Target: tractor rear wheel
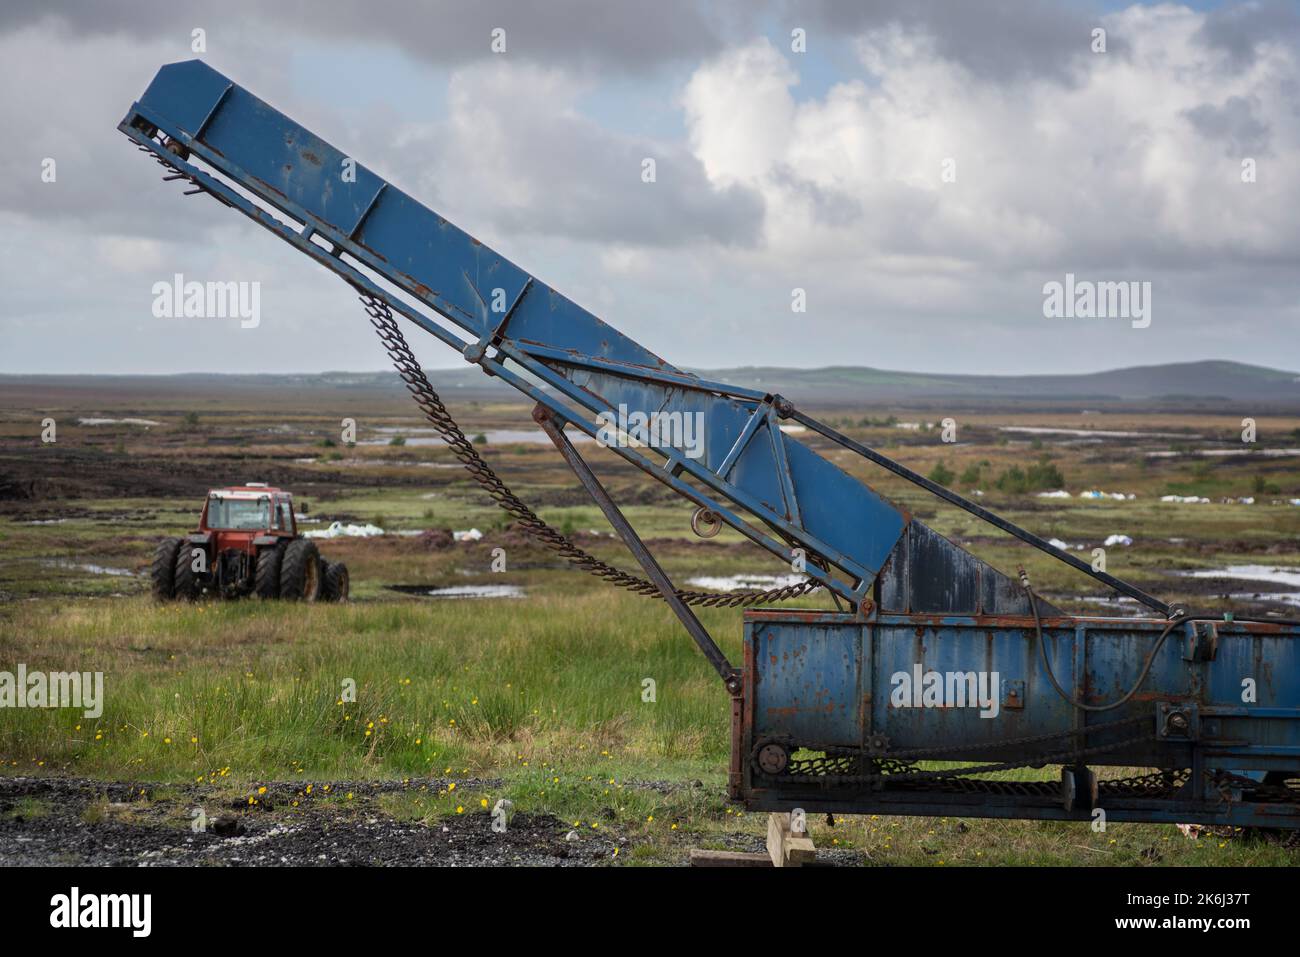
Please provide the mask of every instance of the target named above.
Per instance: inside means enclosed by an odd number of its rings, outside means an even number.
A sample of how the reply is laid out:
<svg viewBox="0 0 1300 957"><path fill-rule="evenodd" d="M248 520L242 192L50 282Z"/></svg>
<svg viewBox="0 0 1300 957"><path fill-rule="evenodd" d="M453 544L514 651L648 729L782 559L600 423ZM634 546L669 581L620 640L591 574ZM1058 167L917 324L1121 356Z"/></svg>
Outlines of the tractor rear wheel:
<svg viewBox="0 0 1300 957"><path fill-rule="evenodd" d="M187 542L181 541L177 550L173 568L174 597L181 600L193 601L197 599L199 594L199 587L198 574L193 567L193 548Z"/></svg>
<svg viewBox="0 0 1300 957"><path fill-rule="evenodd" d="M290 542L285 548L280 570L280 595L284 600L314 602L320 597L322 584L321 563L317 546L310 539L298 538Z"/></svg>
<svg viewBox="0 0 1300 957"><path fill-rule="evenodd" d="M275 599L280 597L280 579L284 549L278 545L263 548L256 557L254 592L260 599Z"/></svg>
<svg viewBox="0 0 1300 957"><path fill-rule="evenodd" d="M153 597L160 601L169 601L175 597L175 568L177 552L181 544L181 538L167 538L159 542L156 548L150 571Z"/></svg>
<svg viewBox="0 0 1300 957"><path fill-rule="evenodd" d="M341 562L322 562L325 567L323 582L322 600L336 602L348 601L350 581L348 570L345 564Z"/></svg>

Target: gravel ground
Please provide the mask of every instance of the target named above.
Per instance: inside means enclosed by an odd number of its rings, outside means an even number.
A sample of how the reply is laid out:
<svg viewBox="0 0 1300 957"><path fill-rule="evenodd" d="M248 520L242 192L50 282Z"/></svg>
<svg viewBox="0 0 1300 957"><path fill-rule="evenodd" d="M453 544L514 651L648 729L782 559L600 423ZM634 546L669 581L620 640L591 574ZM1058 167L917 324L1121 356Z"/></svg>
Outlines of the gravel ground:
<svg viewBox="0 0 1300 957"><path fill-rule="evenodd" d="M84 779L0 777L0 867L70 865L115 866L344 866L348 865L453 866L588 866L610 862L621 838L610 833L568 839L569 827L551 816L515 813L505 834L491 831L491 816L485 810L454 816L434 825L392 819L369 800L380 794L410 788L400 782L334 782L331 789L336 794L352 791L359 803L347 807L321 802L290 809L290 802L302 784L270 785L253 811L244 800L223 802L212 787L156 785L145 782L108 783ZM190 829L190 811L201 806L209 816L208 829L197 833ZM491 784L485 781L460 781L460 787Z"/></svg>

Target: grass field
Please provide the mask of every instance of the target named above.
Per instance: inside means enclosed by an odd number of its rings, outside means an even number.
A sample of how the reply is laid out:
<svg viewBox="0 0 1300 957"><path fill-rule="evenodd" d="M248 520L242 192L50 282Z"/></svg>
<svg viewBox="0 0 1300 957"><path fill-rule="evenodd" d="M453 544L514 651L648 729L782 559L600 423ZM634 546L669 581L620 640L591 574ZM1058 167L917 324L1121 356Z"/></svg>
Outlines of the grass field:
<svg viewBox="0 0 1300 957"><path fill-rule="evenodd" d="M105 402L78 415L148 416L158 426L78 425L59 408L4 410L0 427L0 669L104 671L106 704L97 720L69 710L6 710L0 717L0 757L6 774L137 782L151 802L197 784L216 802L289 820L317 805L341 816L374 814L428 824L477 813L508 797L518 812L553 816L575 830L617 835L620 862L680 862L688 847L759 847L766 822L725 802L729 704L717 680L664 605L595 583L521 537L438 446L335 443L332 424L350 412L278 411L273 420L230 402L187 422L180 408ZM1092 548L1114 533L1134 541L1108 550L1109 570L1165 597L1213 609L1276 611L1290 607L1283 585L1244 599L1233 580L1179 577L1175 573L1244 563L1300 568L1300 458L1254 454L1296 445L1297 418L1261 418L1259 446L1219 457L1194 454L1205 447L1233 449L1241 419L1116 412L1083 416L1022 410L963 418L955 446L923 426L934 412L867 409L829 412L831 422L926 474L943 461L954 485L1035 532ZM322 552L351 566L354 602L341 606L242 602L157 605L148 598L144 571L156 538L192 525L206 487L254 479L273 480L309 500L312 519L374 522L390 534L321 541ZM866 864L1297 864L1297 850L1241 834L1187 839L1172 826L1117 824L1098 834L1085 825L918 818L842 818L832 827L811 820L818 846ZM678 583L700 574L781 573L786 570L728 533L706 543L689 537L690 507L601 456L601 472ZM832 452L832 458L947 535L1006 571L1023 561L1041 592L1073 611L1094 613L1107 596L1095 584L879 471ZM625 568L632 563L552 452L539 443L486 444L486 456L545 517ZM998 490L997 476L1040 459L1058 467L1071 499L1042 499L1031 490ZM519 585L523 599L436 601L387 587L499 583ZM468 432L525 427L526 409L483 404L466 411ZM704 609L701 618L733 660L739 660L740 612ZM1139 436L1081 442L1079 437L1002 432L1007 425L1140 432ZM474 527L486 532L483 541L430 549L411 531ZM366 429L419 427L400 406L361 415ZM38 421L48 413L64 422L57 443L41 446ZM342 790L336 782L403 782L398 790ZM36 798L3 813L33 821L45 810ZM1079 498L1093 488L1136 495L1123 501ZM1164 494L1206 496L1209 504L1161 503ZM495 547L506 548L506 572L489 571ZM641 701L645 678L655 680L656 701ZM266 793L283 795L272 810L260 811Z"/></svg>

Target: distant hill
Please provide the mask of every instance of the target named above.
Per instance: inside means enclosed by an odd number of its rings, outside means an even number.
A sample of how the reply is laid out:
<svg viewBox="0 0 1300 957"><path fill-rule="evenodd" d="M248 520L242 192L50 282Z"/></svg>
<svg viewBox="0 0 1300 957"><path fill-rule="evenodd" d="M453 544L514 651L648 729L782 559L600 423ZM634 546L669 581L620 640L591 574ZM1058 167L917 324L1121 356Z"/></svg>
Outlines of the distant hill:
<svg viewBox="0 0 1300 957"><path fill-rule="evenodd" d="M711 379L745 387L777 392L806 405L894 404L992 407L1004 404L1061 407L1131 405L1173 410L1219 409L1225 401L1257 411L1300 410L1300 373L1226 361L1206 361L1130 367L1088 374L1008 376L934 374L844 366L807 369L752 367L692 371ZM393 372L327 372L316 374L75 375L0 375L0 404L10 407L90 396L155 403L186 398L282 398L289 394L302 399L314 394L384 400L404 396L404 387ZM435 387L452 401L521 398L513 389L469 366L459 369L427 371Z"/></svg>
<svg viewBox="0 0 1300 957"><path fill-rule="evenodd" d="M956 399L984 403L1005 399L1049 402L1053 404L1150 402L1164 406L1213 404L1217 400L1300 407L1300 374L1230 361L1205 361L1129 367L1096 373L1016 376L951 375L892 371L850 366L804 370L775 367L744 367L701 373L731 384L778 392L797 401L830 403L871 402L909 402Z"/></svg>

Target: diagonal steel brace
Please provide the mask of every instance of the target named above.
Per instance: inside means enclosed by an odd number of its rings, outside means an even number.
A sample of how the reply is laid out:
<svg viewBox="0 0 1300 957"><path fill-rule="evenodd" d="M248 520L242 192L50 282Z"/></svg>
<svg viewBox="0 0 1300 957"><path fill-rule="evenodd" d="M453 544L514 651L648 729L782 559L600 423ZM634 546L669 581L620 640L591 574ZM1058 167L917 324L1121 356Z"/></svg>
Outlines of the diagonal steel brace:
<svg viewBox="0 0 1300 957"><path fill-rule="evenodd" d="M652 582L656 585L665 601L677 616L702 652L723 680L731 695L738 695L742 689L740 672L733 667L690 607L679 597L673 584L586 462L564 433L564 420L548 407L538 404L533 411L533 417L547 434Z"/></svg>

